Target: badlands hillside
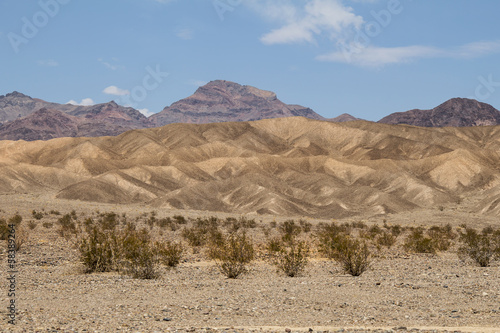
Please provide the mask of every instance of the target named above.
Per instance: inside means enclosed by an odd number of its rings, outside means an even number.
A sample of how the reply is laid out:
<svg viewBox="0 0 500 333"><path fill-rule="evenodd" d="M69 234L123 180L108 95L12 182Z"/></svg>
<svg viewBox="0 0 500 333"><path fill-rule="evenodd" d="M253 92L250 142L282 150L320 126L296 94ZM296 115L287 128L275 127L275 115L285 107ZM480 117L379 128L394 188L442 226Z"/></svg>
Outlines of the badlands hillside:
<svg viewBox="0 0 500 333"><path fill-rule="evenodd" d="M408 211L421 208L434 208L466 199L473 202L472 212L484 214L498 214L500 210L500 127L428 128L382 124L360 121L337 123L294 117L245 122L202 124L171 124L164 127L129 131L115 137L77 138L62 138L45 141L0 141L0 194L25 193L50 195L57 198L109 203L142 203L155 207L239 213L252 213L337 218L361 214L379 214Z"/></svg>

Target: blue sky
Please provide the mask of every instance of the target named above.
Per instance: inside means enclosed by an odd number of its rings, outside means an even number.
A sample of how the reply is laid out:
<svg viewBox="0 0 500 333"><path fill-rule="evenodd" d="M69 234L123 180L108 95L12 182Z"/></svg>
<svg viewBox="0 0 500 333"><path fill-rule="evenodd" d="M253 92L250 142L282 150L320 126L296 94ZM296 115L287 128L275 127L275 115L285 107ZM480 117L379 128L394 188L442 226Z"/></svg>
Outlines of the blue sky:
<svg viewBox="0 0 500 333"><path fill-rule="evenodd" d="M158 112L172 103L193 93L198 86L215 79L224 79L276 92L279 98L286 103L304 105L329 118L345 113L369 120L377 120L390 113L415 108L432 108L452 97L472 97L500 108L500 0L299 0L100 0L44 0L38 1L0 0L0 95L16 90L37 98L60 103L102 103L112 100L132 106L147 114Z"/></svg>

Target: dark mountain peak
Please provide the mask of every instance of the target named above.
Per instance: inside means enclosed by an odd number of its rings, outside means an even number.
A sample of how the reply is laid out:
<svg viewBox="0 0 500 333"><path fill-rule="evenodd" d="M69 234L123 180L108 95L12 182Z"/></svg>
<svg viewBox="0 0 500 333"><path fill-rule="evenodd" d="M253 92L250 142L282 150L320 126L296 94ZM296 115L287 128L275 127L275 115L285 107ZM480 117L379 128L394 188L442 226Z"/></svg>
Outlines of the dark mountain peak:
<svg viewBox="0 0 500 333"><path fill-rule="evenodd" d="M14 92L9 93L4 96L0 96L0 98L4 97L17 98L31 98L31 97L21 93L17 91L12 91Z"/></svg>
<svg viewBox="0 0 500 333"><path fill-rule="evenodd" d="M388 115L379 121L379 123L394 124L405 124L426 127L459 127L500 125L500 112L490 105L473 99L461 98L453 98L430 110L424 110L416 109L404 112L399 112Z"/></svg>
<svg viewBox="0 0 500 333"><path fill-rule="evenodd" d="M151 121L157 126L162 126L171 123L203 123L237 121L247 121L263 119L297 116L302 116L314 119L325 119L312 110L308 108L298 105L288 105L279 100L274 92L259 89L252 86L244 85L229 81L223 80L216 80L210 82L203 86L198 88L194 94L189 97L174 103L160 112L150 117Z"/></svg>
<svg viewBox="0 0 500 333"><path fill-rule="evenodd" d="M258 98L262 98L271 101L278 99L274 92L259 89L252 86L242 85L234 82L223 80L216 80L210 82L203 86L198 88L194 95L200 94L207 95L215 95L219 94L233 97L234 98L248 97L250 96Z"/></svg>
<svg viewBox="0 0 500 333"><path fill-rule="evenodd" d="M462 98L452 98L441 104L433 110L441 110L441 109L454 111L455 112L472 112L476 109L495 109L491 105L484 103L478 101L474 99Z"/></svg>
<svg viewBox="0 0 500 333"><path fill-rule="evenodd" d="M359 120L359 119L347 113L344 113L334 118L327 119L330 121L335 122L343 122L354 121Z"/></svg>

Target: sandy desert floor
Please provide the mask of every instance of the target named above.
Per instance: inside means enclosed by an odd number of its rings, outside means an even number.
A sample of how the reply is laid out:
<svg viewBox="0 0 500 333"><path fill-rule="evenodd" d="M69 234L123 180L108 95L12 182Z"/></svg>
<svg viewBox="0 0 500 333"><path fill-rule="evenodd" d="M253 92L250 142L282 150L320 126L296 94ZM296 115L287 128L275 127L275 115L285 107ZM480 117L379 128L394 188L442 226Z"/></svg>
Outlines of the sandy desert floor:
<svg viewBox="0 0 500 333"><path fill-rule="evenodd" d="M319 258L313 258L303 276L291 278L278 273L272 265L261 260L252 264L248 273L237 279L228 279L220 273L215 264L203 257L202 253L194 254L188 250L182 263L175 269L162 268L162 277L156 280L140 280L114 273L83 274L77 251L69 241L57 235L56 222L52 228L44 228L41 223L56 220L55 216L48 216L38 221L27 242L17 254L18 270L16 307L18 311L15 327L7 323L8 300L5 279L0 297L1 313L0 331L34 331L123 332L204 331L218 332L263 331L290 332L300 331L335 332L379 331L384 332L425 331L500 332L500 266L497 261L491 267L481 268L459 261L453 249L436 255L404 253L396 249L376 254L370 269L358 278L344 274L336 263ZM56 200L41 196L2 196L0 217L8 217L18 211L24 218L23 224L30 220L31 210L56 209L64 213L75 209L78 214L97 210L124 213L132 217L152 210L146 207L106 205ZM399 223L403 225L439 225L450 223L456 226L464 222L479 228L489 225L499 226L494 218L482 218L450 206L442 210L432 210L387 216L352 218L345 221L363 221L368 224L376 222ZM5 246L2 246L1 263L2 278L6 275L7 266ZM213 213L190 211L182 213L186 216L209 216ZM276 217L257 217L260 224L264 225ZM159 215L171 216L180 212L158 211Z"/></svg>

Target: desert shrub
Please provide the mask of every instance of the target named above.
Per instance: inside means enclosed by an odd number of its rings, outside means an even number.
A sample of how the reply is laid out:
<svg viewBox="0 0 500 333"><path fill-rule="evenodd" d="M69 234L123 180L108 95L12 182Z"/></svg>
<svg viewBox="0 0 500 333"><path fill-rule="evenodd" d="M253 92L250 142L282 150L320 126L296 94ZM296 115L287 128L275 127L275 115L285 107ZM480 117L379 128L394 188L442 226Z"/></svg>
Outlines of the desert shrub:
<svg viewBox="0 0 500 333"><path fill-rule="evenodd" d="M461 245L457 252L460 259L464 261L470 260L482 267L488 267L492 260L499 259L500 257L500 230L489 232L485 232L479 233L474 229L466 227L464 232L459 232L459 240Z"/></svg>
<svg viewBox="0 0 500 333"><path fill-rule="evenodd" d="M389 248L393 246L396 242L397 238L394 234L390 232L384 231L376 238L376 241L378 245L385 246Z"/></svg>
<svg viewBox="0 0 500 333"><path fill-rule="evenodd" d="M51 228L53 227L53 223L51 222L43 222L42 226L44 226L42 227L49 229L47 228Z"/></svg>
<svg viewBox="0 0 500 333"><path fill-rule="evenodd" d="M51 210L49 213L49 214L54 215L61 215L61 213L59 211L55 210Z"/></svg>
<svg viewBox="0 0 500 333"><path fill-rule="evenodd" d="M18 251L21 247L27 240L27 234L24 229L20 225L20 220L16 218L16 219L11 218L7 221L3 217L0 221L0 240L8 240L11 232L11 225L14 225L15 235L15 250Z"/></svg>
<svg viewBox="0 0 500 333"><path fill-rule="evenodd" d="M367 225L363 222L361 221L351 222L351 227L357 229L366 229L367 227Z"/></svg>
<svg viewBox="0 0 500 333"><path fill-rule="evenodd" d="M159 257L158 248L152 243L150 233L145 229L138 231L132 230L127 230L127 231L121 240L122 247L120 255L120 270L121 270L135 278L146 279L154 279L159 277L158 267Z"/></svg>
<svg viewBox="0 0 500 333"><path fill-rule="evenodd" d="M171 218L174 220L179 224L187 224L187 221L184 216L180 215L175 215Z"/></svg>
<svg viewBox="0 0 500 333"><path fill-rule="evenodd" d="M208 240L215 242L221 239L221 234L218 228L218 219L214 217L210 217L212 218L204 219L198 218L192 227L185 227L182 231L182 235L189 245L193 247L197 247L202 246L206 244Z"/></svg>
<svg viewBox="0 0 500 333"><path fill-rule="evenodd" d="M360 236L364 238L372 240L382 233L382 229L377 225L374 225L366 229L360 231Z"/></svg>
<svg viewBox="0 0 500 333"><path fill-rule="evenodd" d="M30 230L34 230L35 229L37 225L36 222L35 223L32 219L28 224L28 226Z"/></svg>
<svg viewBox="0 0 500 333"><path fill-rule="evenodd" d="M310 232L312 228L312 224L309 222L305 220L301 219L300 221L299 219L299 223L304 233L308 233Z"/></svg>
<svg viewBox="0 0 500 333"><path fill-rule="evenodd" d="M368 246L365 242L361 242L348 236L344 236L340 241L333 259L341 264L343 271L353 276L359 276L369 268L370 264L370 254Z"/></svg>
<svg viewBox="0 0 500 333"><path fill-rule="evenodd" d="M167 227L168 226L172 226L172 224L174 224L171 218L169 217L165 218L158 219L156 220L156 224L159 228L163 229ZM173 231L175 231L174 229Z"/></svg>
<svg viewBox="0 0 500 333"><path fill-rule="evenodd" d="M302 232L302 228L299 225L295 224L295 220L288 220L279 225L279 226L278 230L281 234L284 240L291 239L297 236Z"/></svg>
<svg viewBox="0 0 500 333"><path fill-rule="evenodd" d="M103 230L114 230L119 224L119 215L118 215L114 212L110 212L106 213L100 214L100 217L98 221L101 225Z"/></svg>
<svg viewBox="0 0 500 333"><path fill-rule="evenodd" d="M2 218L0 218L0 240L6 240L8 239L9 229L11 228L9 228L6 220Z"/></svg>
<svg viewBox="0 0 500 333"><path fill-rule="evenodd" d="M28 234L22 226L18 226L20 227L16 227L15 236L15 250L18 251L20 250L23 244L27 242L28 238Z"/></svg>
<svg viewBox="0 0 500 333"><path fill-rule="evenodd" d="M276 238L270 240L267 247L270 257L271 263L275 265L278 270L290 277L294 277L302 273L307 266L309 249L306 242L297 240L296 237L288 237L290 235L284 235L287 237Z"/></svg>
<svg viewBox="0 0 500 333"><path fill-rule="evenodd" d="M72 235L76 235L77 233L77 229L75 221L73 220L73 216L69 214L66 214L57 220L57 222L60 226L60 228L58 231L61 237L69 238Z"/></svg>
<svg viewBox="0 0 500 333"><path fill-rule="evenodd" d="M414 228L406 238L403 247L408 251L419 253L426 253L435 254L436 250L435 242L430 238L425 236L422 228Z"/></svg>
<svg viewBox="0 0 500 333"><path fill-rule="evenodd" d="M117 262L120 252L118 240L116 238L116 234L111 235L101 228L97 226L92 226L86 235L83 236L78 242L78 248L80 255L80 259L84 266L86 273L99 272L105 272L112 271L117 269Z"/></svg>
<svg viewBox="0 0 500 333"><path fill-rule="evenodd" d="M456 238L456 234L453 231L452 227L448 224L447 226L441 227L437 226L433 226L427 230L427 234L433 242L435 247L440 251L444 251L448 250L452 243L451 241Z"/></svg>
<svg viewBox="0 0 500 333"><path fill-rule="evenodd" d="M251 240L247 237L245 232L241 233L232 233L223 236L221 240L210 245L208 253L209 257L216 262L217 266L224 275L229 278L236 278L247 271L246 267L254 258L254 249Z"/></svg>
<svg viewBox="0 0 500 333"><path fill-rule="evenodd" d="M32 213L33 218L37 219L38 220L42 219L44 216L43 212L38 212L35 210L33 210Z"/></svg>
<svg viewBox="0 0 500 333"><path fill-rule="evenodd" d="M17 214L15 214L15 215L10 218L9 217L8 224L13 224L17 227L18 226L22 223L23 219L21 215Z"/></svg>
<svg viewBox="0 0 500 333"><path fill-rule="evenodd" d="M345 225L337 225L334 221L329 224L323 223L319 225L316 234L319 243L318 247L320 252L324 254L327 258L333 259L336 255L339 246L344 237L350 232L350 228Z"/></svg>
<svg viewBox="0 0 500 333"><path fill-rule="evenodd" d="M241 217L238 219L232 217L228 217L224 222L224 226L227 228L230 233L232 233L236 232L242 228L242 229L255 228L257 227L257 222L253 219L248 219L245 217Z"/></svg>
<svg viewBox="0 0 500 333"><path fill-rule="evenodd" d="M192 228L184 228L182 231L182 237L187 241L190 246L194 247L198 247L203 245L204 243L205 235L199 230L195 228L191 227Z"/></svg>
<svg viewBox="0 0 500 333"><path fill-rule="evenodd" d="M403 230L403 229L400 225L396 224L397 225L390 226L390 228L391 234L397 237L402 234Z"/></svg>
<svg viewBox="0 0 500 333"><path fill-rule="evenodd" d="M181 243L177 243L168 241L164 243L157 243L156 246L159 255L162 262L169 267L176 267L180 263L184 249Z"/></svg>
<svg viewBox="0 0 500 333"><path fill-rule="evenodd" d="M145 229L137 231L134 224L128 223L124 230L112 229L114 230L105 229L102 224L93 224L88 227L86 232L81 235L77 243L80 255L80 260L84 265L86 273L99 272L119 271L129 275L135 278L148 279L158 278L159 274L158 268L160 262L163 261L170 266L178 264L182 250L180 246L169 244L162 244L153 242L150 233Z"/></svg>

